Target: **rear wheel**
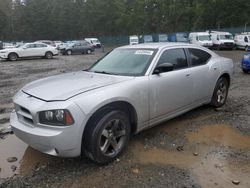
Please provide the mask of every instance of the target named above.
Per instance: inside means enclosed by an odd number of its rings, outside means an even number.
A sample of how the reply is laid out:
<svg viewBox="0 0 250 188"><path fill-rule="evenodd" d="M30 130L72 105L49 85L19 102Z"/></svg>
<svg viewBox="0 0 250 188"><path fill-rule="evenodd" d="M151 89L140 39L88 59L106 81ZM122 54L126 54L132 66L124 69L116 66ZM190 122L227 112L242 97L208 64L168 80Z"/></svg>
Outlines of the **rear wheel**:
<svg viewBox="0 0 250 188"><path fill-rule="evenodd" d="M52 59L53 57L53 56L52 52L46 52L45 57L47 59Z"/></svg>
<svg viewBox="0 0 250 188"><path fill-rule="evenodd" d="M219 107L223 106L226 102L227 97L228 93L229 84L226 78L225 77L221 77L217 82L213 93L212 99L210 104L215 107Z"/></svg>
<svg viewBox="0 0 250 188"><path fill-rule="evenodd" d="M102 164L107 163L112 161L120 155L127 145L129 139L131 127L130 129L130 122L128 118L127 114L121 111L113 110L113 111L106 113L102 116L98 115L95 119L91 124L91 126L87 126L85 131L83 142L83 149L86 155L94 162Z"/></svg>
<svg viewBox="0 0 250 188"><path fill-rule="evenodd" d="M18 59L18 55L15 53L11 53L8 55L8 59L11 61L16 61Z"/></svg>

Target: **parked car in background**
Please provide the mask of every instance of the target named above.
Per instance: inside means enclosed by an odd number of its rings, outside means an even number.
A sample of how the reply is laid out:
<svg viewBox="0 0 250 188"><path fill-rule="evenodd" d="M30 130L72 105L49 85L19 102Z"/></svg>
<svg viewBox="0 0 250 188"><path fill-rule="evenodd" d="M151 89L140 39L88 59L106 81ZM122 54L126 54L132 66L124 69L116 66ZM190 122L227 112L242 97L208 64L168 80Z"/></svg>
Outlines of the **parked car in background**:
<svg viewBox="0 0 250 188"><path fill-rule="evenodd" d="M128 143L130 136L155 125L175 117L202 105L210 104L218 108L226 103L230 83L233 72L233 63L231 59L221 57L208 49L195 45L179 43L151 43L125 46L115 49L98 61L87 70L53 76L30 83L21 89L13 98L15 110L11 114L10 123L16 136L37 150L51 155L67 157L75 157L82 154L87 156L92 160L98 163L107 163L117 158L124 150Z"/></svg>
<svg viewBox="0 0 250 188"><path fill-rule="evenodd" d="M59 44L60 45L64 43L61 41L53 41L53 42L58 49Z"/></svg>
<svg viewBox="0 0 250 188"><path fill-rule="evenodd" d="M182 32L178 32L180 33L175 33L168 35L168 41L173 42L181 42L188 43L188 33Z"/></svg>
<svg viewBox="0 0 250 188"><path fill-rule="evenodd" d="M189 35L189 42L192 44L200 45L205 47L210 48L213 46L212 39L211 41L210 34L207 32L191 32Z"/></svg>
<svg viewBox="0 0 250 188"><path fill-rule="evenodd" d="M44 57L48 59L50 59L54 57L52 56L58 55L58 51L55 47L42 43L37 42L35 43L27 43L23 45L16 48L13 48L0 50L0 58L5 59L7 59L13 61L17 60L18 58L31 57Z"/></svg>
<svg viewBox="0 0 250 188"><path fill-rule="evenodd" d="M250 71L250 52L246 54L245 54L242 59L241 62L242 71L245 73L249 73Z"/></svg>
<svg viewBox="0 0 250 188"><path fill-rule="evenodd" d="M40 41L35 41L37 42L46 44L50 45L54 47L56 47L56 45L53 41L47 40L38 40Z"/></svg>
<svg viewBox="0 0 250 188"><path fill-rule="evenodd" d="M91 54L95 50L93 45L90 44L86 41L78 41L76 42L75 42L68 44L65 48L61 50L61 53L65 55L80 54Z"/></svg>
<svg viewBox="0 0 250 188"><path fill-rule="evenodd" d="M6 49L15 48L15 45L12 43L8 43L4 42L3 44L3 48Z"/></svg>
<svg viewBox="0 0 250 188"><path fill-rule="evenodd" d="M129 43L130 45L134 45L139 44L139 37L136 35L131 35L133 36L129 36Z"/></svg>
<svg viewBox="0 0 250 188"><path fill-rule="evenodd" d="M85 38L84 40L88 42L94 46L96 48L101 48L101 46L102 46L100 41L96 38Z"/></svg>
<svg viewBox="0 0 250 188"><path fill-rule="evenodd" d="M250 33L242 33L240 34L236 34L234 38L235 43L236 47L236 48L240 49L244 49L245 51L249 51L248 50L250 46Z"/></svg>
<svg viewBox="0 0 250 188"><path fill-rule="evenodd" d="M158 37L157 43L158 42L168 42L168 35L166 34L158 34L157 38Z"/></svg>
<svg viewBox="0 0 250 188"><path fill-rule="evenodd" d="M144 35L140 36L139 42L142 43L152 43L153 41L153 36L151 35Z"/></svg>
<svg viewBox="0 0 250 188"><path fill-rule="evenodd" d="M217 50L224 49L228 49L232 50L235 46L235 43L233 39L233 35L232 34L228 32L212 31L210 33L212 42L213 44L213 48Z"/></svg>

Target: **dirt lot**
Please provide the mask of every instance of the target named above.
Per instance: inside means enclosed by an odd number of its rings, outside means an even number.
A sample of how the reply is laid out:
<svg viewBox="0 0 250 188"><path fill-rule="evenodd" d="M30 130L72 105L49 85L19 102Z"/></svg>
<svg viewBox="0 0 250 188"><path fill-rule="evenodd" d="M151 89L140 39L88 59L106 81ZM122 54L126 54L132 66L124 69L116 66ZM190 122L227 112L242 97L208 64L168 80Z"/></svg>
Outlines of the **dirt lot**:
<svg viewBox="0 0 250 188"><path fill-rule="evenodd" d="M240 69L240 60L244 51L220 51L219 54L233 59L235 66L235 75L230 90L227 103L223 108L216 110L208 106L201 107L172 120L143 132L133 137L130 142L128 148L121 157L109 165L101 166L94 164L83 158L65 159L49 156L34 150L26 145L12 134L0 134L0 188L11 187L97 187L185 187L250 187L250 87L250 75L243 74ZM51 60L40 59L32 60L23 60L15 62L0 61L0 129L8 130L9 122L9 114L13 106L11 98L22 86L33 80L65 72L77 71L86 68L105 53L97 50L94 55L59 56Z"/></svg>

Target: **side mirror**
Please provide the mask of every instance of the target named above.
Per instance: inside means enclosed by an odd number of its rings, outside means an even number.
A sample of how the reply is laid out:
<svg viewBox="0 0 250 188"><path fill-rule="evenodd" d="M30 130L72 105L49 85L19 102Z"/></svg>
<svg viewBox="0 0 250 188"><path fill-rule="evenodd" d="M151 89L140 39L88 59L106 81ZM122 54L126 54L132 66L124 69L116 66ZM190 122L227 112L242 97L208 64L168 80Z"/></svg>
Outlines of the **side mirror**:
<svg viewBox="0 0 250 188"><path fill-rule="evenodd" d="M170 63L164 63L159 65L158 65L153 72L153 74L159 74L163 72L168 72L173 70L174 69L174 65Z"/></svg>

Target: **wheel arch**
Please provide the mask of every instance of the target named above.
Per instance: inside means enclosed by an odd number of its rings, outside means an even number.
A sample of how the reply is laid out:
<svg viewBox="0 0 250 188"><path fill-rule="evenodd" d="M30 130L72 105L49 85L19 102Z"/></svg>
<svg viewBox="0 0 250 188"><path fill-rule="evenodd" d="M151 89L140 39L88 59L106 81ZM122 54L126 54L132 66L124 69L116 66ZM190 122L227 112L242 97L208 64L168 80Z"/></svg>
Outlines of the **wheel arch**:
<svg viewBox="0 0 250 188"><path fill-rule="evenodd" d="M137 113L133 105L126 101L121 100L117 101L113 101L103 105L93 112L86 122L86 125L83 131L83 136L84 136L86 129L93 122L96 117L104 114L112 110L120 110L126 113L129 117L129 118L131 125L131 133L133 134L136 132L137 128L137 122L138 120Z"/></svg>
<svg viewBox="0 0 250 188"><path fill-rule="evenodd" d="M19 59L19 54L16 52L11 51L10 54L9 52L7 57L9 58L9 55L12 54L16 54Z"/></svg>
<svg viewBox="0 0 250 188"><path fill-rule="evenodd" d="M218 79L223 78L221 77L227 78L225 79L229 82L228 83L230 87L231 81L230 74L228 73L223 73Z"/></svg>

